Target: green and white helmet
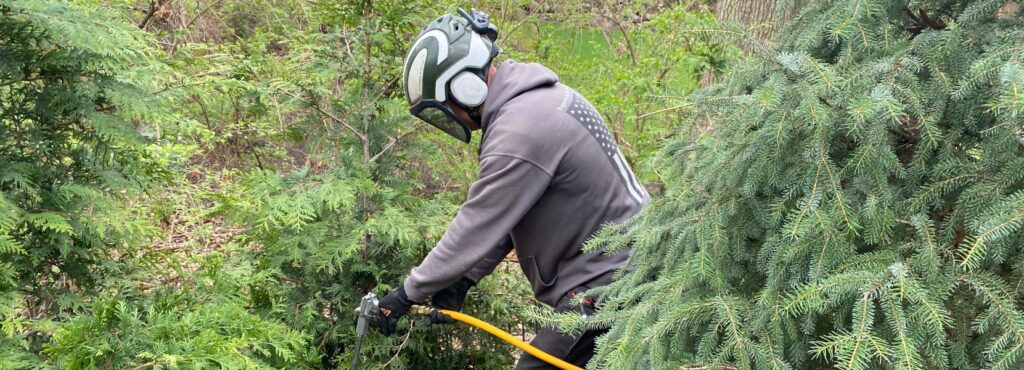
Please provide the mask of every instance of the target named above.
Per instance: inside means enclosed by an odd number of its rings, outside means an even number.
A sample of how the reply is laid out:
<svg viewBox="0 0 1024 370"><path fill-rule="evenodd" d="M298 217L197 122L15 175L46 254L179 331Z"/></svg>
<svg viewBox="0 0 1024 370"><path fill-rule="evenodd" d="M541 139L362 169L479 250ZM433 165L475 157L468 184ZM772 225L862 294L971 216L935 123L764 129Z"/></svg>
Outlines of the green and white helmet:
<svg viewBox="0 0 1024 370"><path fill-rule="evenodd" d="M487 95L487 72L492 60L501 49L494 44L497 37L497 28L490 23L486 14L473 9L471 15L459 8L460 16L444 15L427 25L415 39L405 60L403 79L411 114L464 142L470 142L471 131L467 122L463 122L445 103L449 99L469 111L473 111L483 103Z"/></svg>

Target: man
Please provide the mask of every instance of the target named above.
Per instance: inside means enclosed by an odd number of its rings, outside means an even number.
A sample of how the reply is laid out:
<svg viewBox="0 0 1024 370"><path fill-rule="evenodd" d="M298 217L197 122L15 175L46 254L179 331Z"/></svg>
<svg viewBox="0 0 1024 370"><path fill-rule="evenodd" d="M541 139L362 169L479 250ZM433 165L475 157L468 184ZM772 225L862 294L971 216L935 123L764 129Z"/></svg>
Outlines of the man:
<svg viewBox="0 0 1024 370"><path fill-rule="evenodd" d="M574 306L572 298L594 287L606 285L628 257L628 251L613 253L582 253L583 243L605 224L622 222L640 211L649 199L619 151L611 133L596 110L580 94L560 83L555 73L540 65L506 62L496 69L491 62L500 49L494 44L498 32L483 13L468 14L460 9L461 16L445 15L428 24L414 42L405 61L404 80L411 114L467 143L473 130L483 131L479 152L479 178L470 188L468 198L438 244L400 286L380 300L380 332L393 335L398 319L414 304L431 298L433 307L460 310L467 291L492 271L513 247L537 299L561 312L594 313L594 297L582 298L582 307ZM590 331L572 337L544 327L531 343L546 352L582 367L593 355L595 338L604 332ZM515 368L520 369L546 368L550 366L525 353ZM432 321L451 320L447 316L435 314Z"/></svg>

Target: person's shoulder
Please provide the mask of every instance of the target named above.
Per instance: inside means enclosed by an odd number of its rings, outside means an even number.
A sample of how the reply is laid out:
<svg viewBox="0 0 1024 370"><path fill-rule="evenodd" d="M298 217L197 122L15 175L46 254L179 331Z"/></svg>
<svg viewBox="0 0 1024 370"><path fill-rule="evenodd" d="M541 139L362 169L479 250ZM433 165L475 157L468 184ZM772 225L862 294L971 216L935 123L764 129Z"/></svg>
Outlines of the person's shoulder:
<svg viewBox="0 0 1024 370"><path fill-rule="evenodd" d="M559 84L546 88L534 90L526 93L509 102L502 108L502 112L492 125L496 131L500 131L512 135L524 135L529 138L540 141L551 140L558 140L558 133L563 130L569 117L567 110L572 100L572 91Z"/></svg>
<svg viewBox="0 0 1024 370"><path fill-rule="evenodd" d="M565 110L572 101L572 91L559 84L557 88L553 88L548 91L530 91L533 96L522 100L510 101L491 124L484 135L481 150L481 156L497 154L510 155L530 159L540 163L555 161L562 157L562 153L575 135L572 131L575 123Z"/></svg>
<svg viewBox="0 0 1024 370"><path fill-rule="evenodd" d="M534 147L543 145L545 141L550 140L551 134L544 131L544 125L536 121L532 114L520 112L504 115L492 123L484 136L482 154L494 153L517 154L536 152Z"/></svg>

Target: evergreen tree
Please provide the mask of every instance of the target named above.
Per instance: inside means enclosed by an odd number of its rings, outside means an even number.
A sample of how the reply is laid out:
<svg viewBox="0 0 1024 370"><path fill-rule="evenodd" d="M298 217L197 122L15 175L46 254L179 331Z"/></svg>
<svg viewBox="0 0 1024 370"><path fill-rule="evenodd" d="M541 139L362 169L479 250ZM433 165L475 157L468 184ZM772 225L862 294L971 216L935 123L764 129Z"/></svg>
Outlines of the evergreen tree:
<svg viewBox="0 0 1024 370"><path fill-rule="evenodd" d="M153 57L146 34L105 10L72 4L35 0L31 1L0 1L0 330L0 369L61 368L144 368L160 366L191 369L226 368L297 368L308 351L308 335L250 312L248 286L267 283L267 273L254 272L251 265L224 269L221 256L211 255L198 272L165 261L166 254L144 248L160 231L134 200L166 182L169 172L141 131L172 127L178 120L154 94L153 75L165 72ZM187 283L161 284L169 274Z"/></svg>
<svg viewBox="0 0 1024 370"><path fill-rule="evenodd" d="M659 166L666 175L669 191L628 224L602 232L590 245L634 246L627 272L604 290L603 311L583 323L564 319L569 326L610 326L592 366L608 369L667 369L697 363L713 368L768 369L802 368L1011 369L1024 367L1024 252L1024 120L1024 25L1016 2L1000 0L819 0L805 4L781 32L778 49L763 45L716 84L693 95L678 108L690 111L685 124L707 129L701 137L676 136L661 152ZM708 34L729 35L731 30L701 30Z"/></svg>
<svg viewBox="0 0 1024 370"><path fill-rule="evenodd" d="M25 349L36 349L47 336L44 319L65 317L85 303L80 295L97 286L104 270L122 253L118 248L146 240L154 230L145 222L140 222L118 200L125 194L139 189L138 184L163 176L163 169L149 156L142 140L129 121L156 117L142 81L132 77L138 62L146 60L143 40L122 22L102 22L111 18L104 12L86 10L61 4L33 1L1 1L0 6L0 325L4 329L0 342L0 368L26 368L37 359Z"/></svg>

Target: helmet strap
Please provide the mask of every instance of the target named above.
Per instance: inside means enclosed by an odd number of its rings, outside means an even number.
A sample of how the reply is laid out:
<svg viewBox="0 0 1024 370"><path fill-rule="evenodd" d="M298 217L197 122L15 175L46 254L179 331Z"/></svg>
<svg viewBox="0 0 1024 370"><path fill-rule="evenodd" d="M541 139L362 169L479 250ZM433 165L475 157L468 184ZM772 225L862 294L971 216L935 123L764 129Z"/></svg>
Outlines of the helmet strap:
<svg viewBox="0 0 1024 370"><path fill-rule="evenodd" d="M467 112L481 130L486 132L486 127L484 127L482 120L482 110L483 104L467 110ZM492 53L491 57L482 69L478 71L478 75L485 84L488 85L488 91L490 88L489 71L493 64L493 59L496 53Z"/></svg>
<svg viewBox="0 0 1024 370"><path fill-rule="evenodd" d="M479 106L474 108L466 109L466 111L471 119L476 123L479 128L480 126L483 131L481 110Z"/></svg>

